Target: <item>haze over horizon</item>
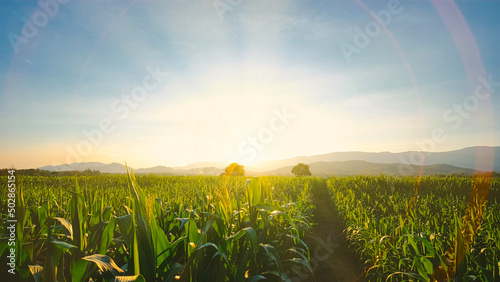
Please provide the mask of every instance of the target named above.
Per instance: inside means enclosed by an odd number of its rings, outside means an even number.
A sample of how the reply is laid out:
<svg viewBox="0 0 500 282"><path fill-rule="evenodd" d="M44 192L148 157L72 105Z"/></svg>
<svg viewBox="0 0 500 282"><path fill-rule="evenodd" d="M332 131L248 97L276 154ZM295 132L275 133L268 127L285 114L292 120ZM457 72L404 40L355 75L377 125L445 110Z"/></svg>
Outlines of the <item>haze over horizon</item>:
<svg viewBox="0 0 500 282"><path fill-rule="evenodd" d="M386 151L374 152L354 151L334 152L312 155L299 155L287 158L270 160L259 162L255 162L249 165L245 163L239 163L246 168L256 172L263 172L282 167L296 164L300 162L308 164L322 162L367 161L374 164L395 163L418 165L429 165L429 159L431 164L440 164L453 165L457 167L475 169L479 171L499 171L498 151L500 151L500 146L475 146L454 150L438 152L437 151L431 152L419 150L413 151L392 152ZM50 167L64 167L71 169L81 170L80 165L84 165L96 163L107 165L117 164L121 166L127 163L130 168L139 169L148 169L156 167L166 167L176 169L207 168L214 167L223 168L236 161L198 161L182 165L167 165L160 163L148 166L135 166L135 164L126 161L120 162L121 161L104 162L88 160L84 162L79 162L60 164L48 164L36 167L14 167L17 169L34 169ZM471 163L464 165L467 161L467 153L464 158L464 151L469 151L469 155L471 150L477 152L475 157L483 156L482 160L477 160L475 166ZM431 161L440 153L453 153L456 162L445 161ZM329 155L344 156L337 160L328 160ZM394 155L391 162L387 160L387 154ZM485 155L492 155L492 159L484 158ZM402 158L396 158L400 154L406 155ZM366 160L366 155L370 155L372 159ZM352 156L360 156L361 153L364 157L358 158ZM385 155L385 157L376 157L379 155ZM420 159L422 155L425 159ZM424 160L424 164L419 162ZM303 161L306 159L310 161Z"/></svg>
<svg viewBox="0 0 500 282"><path fill-rule="evenodd" d="M360 151L366 152L451 151L473 146L500 146L499 121L500 66L499 1L382 1L377 3L356 1L233 1L231 6L223 0L205 1L67 1L43 0L39 2L5 1L0 9L0 16L5 22L0 28L0 167L26 168L77 162L127 162L135 167L178 166L207 161L235 162L250 165L266 161L337 152Z"/></svg>

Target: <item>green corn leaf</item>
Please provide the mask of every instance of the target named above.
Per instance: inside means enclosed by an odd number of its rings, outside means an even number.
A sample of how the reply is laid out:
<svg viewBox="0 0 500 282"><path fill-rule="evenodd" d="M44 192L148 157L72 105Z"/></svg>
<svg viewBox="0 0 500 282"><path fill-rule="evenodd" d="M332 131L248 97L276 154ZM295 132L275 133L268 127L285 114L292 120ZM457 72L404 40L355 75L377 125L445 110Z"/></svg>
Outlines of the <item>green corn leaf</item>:
<svg viewBox="0 0 500 282"><path fill-rule="evenodd" d="M305 252L303 249L295 247L287 249L287 251L299 256L303 259L308 261L308 257L302 253Z"/></svg>
<svg viewBox="0 0 500 282"><path fill-rule="evenodd" d="M259 205L255 205L255 208L259 210L264 210L271 211L271 212L276 210L280 211L284 211L282 210L284 209L276 205L270 204L257 204Z"/></svg>
<svg viewBox="0 0 500 282"><path fill-rule="evenodd" d="M16 260L17 267L20 267L24 261L22 254L23 254L23 250L20 246L22 246L24 234L24 227L25 207L24 198L23 185L20 180L17 186L17 192L15 195L15 202L16 218L18 222L16 225L16 246L19 246L16 251L17 262Z"/></svg>
<svg viewBox="0 0 500 282"><path fill-rule="evenodd" d="M165 250L161 251L158 255L158 257L171 250L178 246L179 244L185 242L183 241L187 241L187 236L183 236L170 243L170 244ZM169 261L165 261L158 267L162 269L168 262Z"/></svg>
<svg viewBox="0 0 500 282"><path fill-rule="evenodd" d="M273 246L269 244L265 244L261 243L260 245L264 250L267 254L269 258L273 261L277 270L280 275L278 276L281 276L282 271L283 273L283 268L282 266L280 257L277 251Z"/></svg>
<svg viewBox="0 0 500 282"><path fill-rule="evenodd" d="M43 276L42 281L45 282L50 282L57 281L57 274L58 266L60 259L61 256L63 252L62 248L59 248L55 246L55 244L49 241L47 250L46 254L47 258L43 267ZM50 241L51 236L50 231L49 232L49 239Z"/></svg>
<svg viewBox="0 0 500 282"><path fill-rule="evenodd" d="M261 191L262 193L261 184L259 178L254 178L247 182L246 185L247 192L249 199L249 203L251 207L254 206L261 204Z"/></svg>
<svg viewBox="0 0 500 282"><path fill-rule="evenodd" d="M278 278L282 280L280 281L291 282L291 279L285 274L281 272L273 271L269 270L271 271L267 271L263 273L261 273L265 276L273 276Z"/></svg>
<svg viewBox="0 0 500 282"><path fill-rule="evenodd" d="M78 248L74 245L70 244L63 241L55 240L55 239L50 242L54 245L54 246L62 251L66 251L74 248Z"/></svg>
<svg viewBox="0 0 500 282"><path fill-rule="evenodd" d="M115 229L116 223L115 219L113 217L107 224L102 233L101 238L100 246L99 250L99 254L103 254L102 255L106 254L106 251L113 238Z"/></svg>
<svg viewBox="0 0 500 282"><path fill-rule="evenodd" d="M305 258L292 258L294 259L285 260L285 262L288 262L294 264L298 264L304 266L310 273L310 274L314 275L314 273L311 265L307 259Z"/></svg>
<svg viewBox="0 0 500 282"><path fill-rule="evenodd" d="M87 266L89 262L89 261L82 259L80 259L73 265L71 273L73 282L82 282L87 281L88 276L90 275L87 271Z"/></svg>
<svg viewBox="0 0 500 282"><path fill-rule="evenodd" d="M109 206L105 208L103 212L103 220L110 220L112 214L113 208L112 206Z"/></svg>
<svg viewBox="0 0 500 282"><path fill-rule="evenodd" d="M4 251L7 249L8 245L8 240L6 237L5 239L1 238L0 241L0 256L3 256Z"/></svg>
<svg viewBox="0 0 500 282"><path fill-rule="evenodd" d="M428 281L428 278L426 278L416 273L408 272L396 272L391 274L387 277L386 281L389 281L389 277L390 279L392 276L403 277L407 276L407 277L415 279L419 281L425 282Z"/></svg>
<svg viewBox="0 0 500 282"><path fill-rule="evenodd" d="M75 183L72 197L70 205L71 207L72 224L73 236L73 241L82 254L84 250L84 231L83 227L84 221L84 199L82 194L81 194L77 179L75 176Z"/></svg>
<svg viewBox="0 0 500 282"><path fill-rule="evenodd" d="M81 259L86 260L95 263L102 272L109 272L115 274L113 275L119 274L124 272L120 269L111 258L105 255L97 254L93 254L95 255L86 256Z"/></svg>
<svg viewBox="0 0 500 282"><path fill-rule="evenodd" d="M246 248L243 253L238 259L240 262L237 268L236 279L243 279L246 270L249 265L249 260L254 257L251 257L252 252L250 249Z"/></svg>
<svg viewBox="0 0 500 282"><path fill-rule="evenodd" d="M144 277L145 276L140 275L137 275L133 276L116 276L114 281L117 282L134 282L132 281L138 282L142 282L146 281Z"/></svg>
<svg viewBox="0 0 500 282"><path fill-rule="evenodd" d="M265 276L261 275L255 275L250 277L245 281L250 282L256 282L262 280L267 280L267 278Z"/></svg>
<svg viewBox="0 0 500 282"><path fill-rule="evenodd" d="M194 219L189 219L188 223L185 225L186 231L186 232L188 235L188 239L189 243L197 244L199 241L199 236L198 229L196 223Z"/></svg>
<svg viewBox="0 0 500 282"><path fill-rule="evenodd" d="M282 216L283 218L289 222L295 232L296 237L296 241L300 239L299 231L296 226L295 222L292 220L288 214L282 211L276 210L271 213L271 218L270 216L269 222L271 222L272 218L273 218L278 215Z"/></svg>
<svg viewBox="0 0 500 282"><path fill-rule="evenodd" d="M128 166L126 166L127 170L129 190L133 200L134 205L133 210L133 226L134 224L132 255L134 263L135 275L143 274L147 281L154 281L156 276L156 258L157 256L155 252L151 229L146 212L146 203L144 194L138 184L133 173L128 171Z"/></svg>
<svg viewBox="0 0 500 282"><path fill-rule="evenodd" d="M255 254L258 250L258 246L257 235L255 231L252 227L246 227L239 231L235 234L225 239L226 241L237 240L243 236L246 235L249 240L251 246Z"/></svg>
<svg viewBox="0 0 500 282"><path fill-rule="evenodd" d="M32 275L35 282L41 282L42 280L43 267L39 265L28 265L31 275Z"/></svg>
<svg viewBox="0 0 500 282"><path fill-rule="evenodd" d="M167 237L164 232L156 223L156 221L154 216L155 215L151 216L151 228L156 258L156 265L161 265L167 258L168 260L168 254L166 253L161 253L165 250L170 246L170 243Z"/></svg>
<svg viewBox="0 0 500 282"><path fill-rule="evenodd" d="M171 282L176 281L176 279L175 277L184 269L184 265L183 265L179 263L174 263L167 272L163 280L165 282Z"/></svg>
<svg viewBox="0 0 500 282"><path fill-rule="evenodd" d="M54 219L58 220L61 224L66 230L69 234L71 240L73 240L73 231L72 224L67 220L63 218L58 217L54 217Z"/></svg>
<svg viewBox="0 0 500 282"><path fill-rule="evenodd" d="M128 215L121 216L116 218L121 235L127 246L131 247L132 241L133 224L132 215Z"/></svg>
<svg viewBox="0 0 500 282"><path fill-rule="evenodd" d="M434 268L432 263L428 258L421 256L423 257L420 257L421 262L425 270L425 273L428 275L432 275L434 270L433 270Z"/></svg>

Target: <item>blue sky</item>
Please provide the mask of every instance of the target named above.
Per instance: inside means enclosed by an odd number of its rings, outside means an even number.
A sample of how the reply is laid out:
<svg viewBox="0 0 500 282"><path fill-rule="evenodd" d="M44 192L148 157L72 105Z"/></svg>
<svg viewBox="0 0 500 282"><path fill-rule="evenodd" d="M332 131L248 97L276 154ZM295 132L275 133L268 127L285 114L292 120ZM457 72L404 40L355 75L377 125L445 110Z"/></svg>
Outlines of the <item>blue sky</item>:
<svg viewBox="0 0 500 282"><path fill-rule="evenodd" d="M7 1L0 6L0 157L0 166L23 168L80 161L127 162L134 167L161 165L177 166L199 161L236 161L248 165L268 160L341 151L399 151L418 150L444 151L479 145L500 146L498 119L500 85L500 22L498 1L376 1L298 1L276 0L264 1L234 0L172 1L93 1L73 0ZM489 88L477 78L491 76L494 83Z"/></svg>

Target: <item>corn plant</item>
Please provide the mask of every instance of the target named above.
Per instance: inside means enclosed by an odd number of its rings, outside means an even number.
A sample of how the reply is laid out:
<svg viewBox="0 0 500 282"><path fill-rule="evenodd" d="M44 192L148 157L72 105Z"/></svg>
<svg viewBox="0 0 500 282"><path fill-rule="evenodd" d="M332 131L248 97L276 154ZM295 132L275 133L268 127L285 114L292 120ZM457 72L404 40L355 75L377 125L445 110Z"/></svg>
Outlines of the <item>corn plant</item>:
<svg viewBox="0 0 500 282"><path fill-rule="evenodd" d="M309 262L309 252L305 237L309 235L311 205L307 197L307 182L298 183L292 178L257 178L249 180L243 177L169 177L150 175L136 177L130 170L126 175L106 175L83 177L19 177L25 189L18 189L18 203L16 215L20 223L16 235L21 245L16 266L21 280L52 281L226 281L290 280L286 273L293 273L294 266L301 266L312 272ZM0 211L2 215L0 255L4 253L6 246L6 202L1 200Z"/></svg>

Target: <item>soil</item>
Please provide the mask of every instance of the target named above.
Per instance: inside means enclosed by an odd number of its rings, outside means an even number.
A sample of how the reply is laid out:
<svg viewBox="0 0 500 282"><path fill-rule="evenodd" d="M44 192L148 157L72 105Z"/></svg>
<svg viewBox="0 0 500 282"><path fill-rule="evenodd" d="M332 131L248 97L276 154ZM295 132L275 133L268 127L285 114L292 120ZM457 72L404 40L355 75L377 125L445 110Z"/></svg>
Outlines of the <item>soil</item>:
<svg viewBox="0 0 500 282"><path fill-rule="evenodd" d="M324 196L318 195L313 200L316 208L313 220L316 224L313 228L314 234L318 242L311 244L310 250L311 260L311 265L315 273L316 281L322 282L339 281L361 281L363 277L363 271L360 263L358 257L349 250L343 234L344 225L335 213L330 201L330 197L325 195ZM309 278L300 280L314 281Z"/></svg>

